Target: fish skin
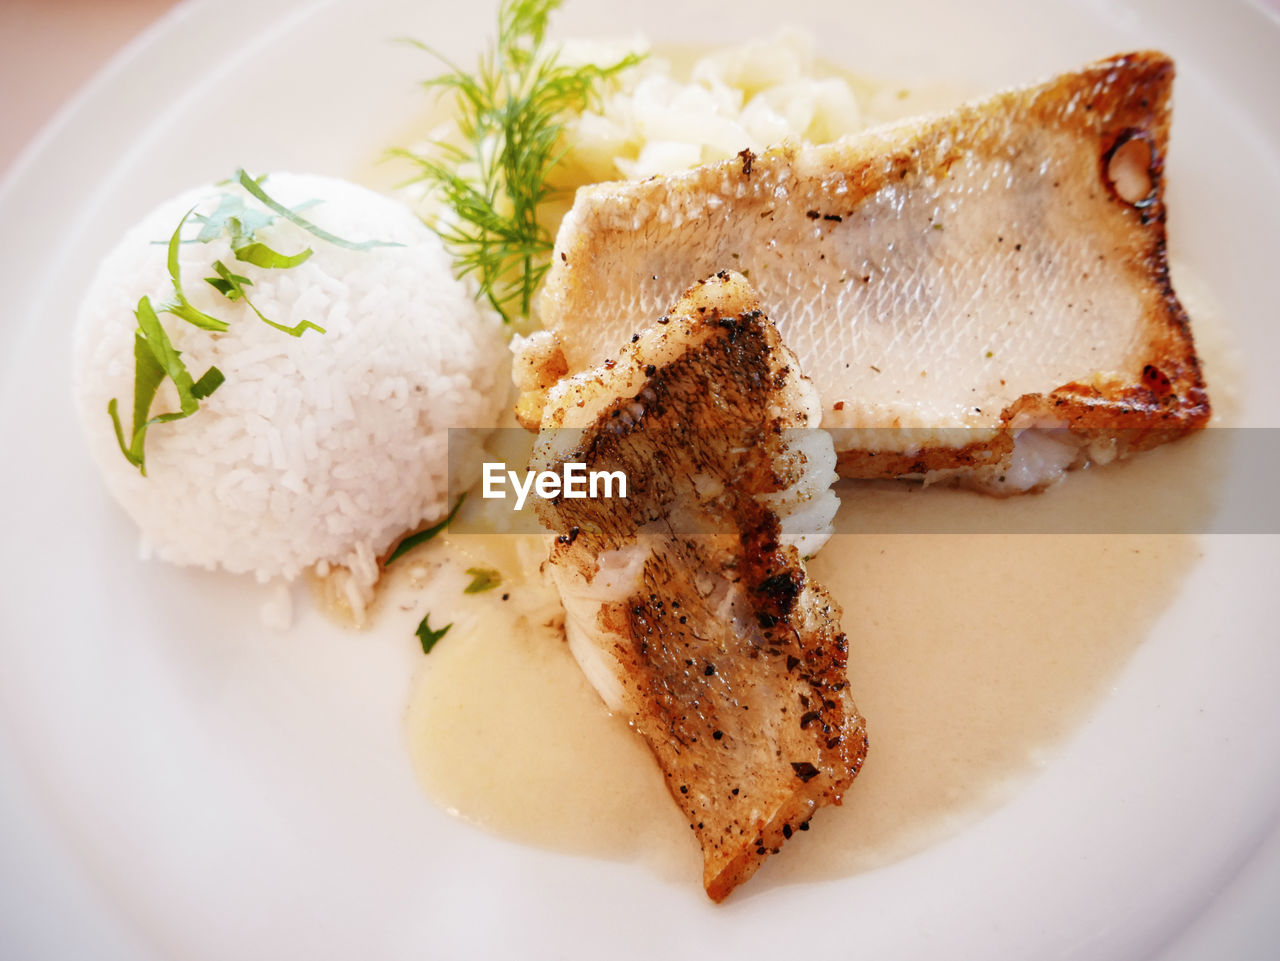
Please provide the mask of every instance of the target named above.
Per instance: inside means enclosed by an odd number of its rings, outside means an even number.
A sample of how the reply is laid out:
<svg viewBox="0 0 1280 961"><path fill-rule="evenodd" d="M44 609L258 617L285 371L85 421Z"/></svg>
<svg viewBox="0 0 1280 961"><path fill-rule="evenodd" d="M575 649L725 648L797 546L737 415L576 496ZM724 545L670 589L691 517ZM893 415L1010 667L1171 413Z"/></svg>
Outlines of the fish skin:
<svg viewBox="0 0 1280 961"><path fill-rule="evenodd" d="M1098 448L1108 459L1169 441L1207 423L1211 408L1187 316L1171 286L1166 249L1164 186L1174 63L1160 52L1137 52L1098 62L1035 86L1006 91L946 114L901 123L822 146L790 145L665 177L582 187L561 226L541 305L542 320L569 374L599 363L696 279L728 267L748 274L767 312L822 395L822 426L835 429L841 474L852 477L964 476L998 490L996 476L1009 464L1018 431L1028 427L1068 427L1078 439L1082 463ZM1106 174L1112 151L1133 138L1149 144L1151 193L1136 206L1121 199ZM521 404L536 412L537 401L527 394Z"/></svg>
<svg viewBox="0 0 1280 961"><path fill-rule="evenodd" d="M723 274L695 287L608 363L560 383L546 404L531 469L559 471L565 462L585 463L592 470L624 470L629 479L627 500L543 499L536 506L542 525L555 534L546 568L562 594L570 647L604 700L645 738L704 852L704 890L719 903L826 804L837 804L863 764L867 746L865 724L852 699L847 678L847 640L839 625L840 607L807 573L796 540L834 516L834 454L825 432L806 429L817 401L743 277ZM777 505L780 495L817 512L799 521Z"/></svg>

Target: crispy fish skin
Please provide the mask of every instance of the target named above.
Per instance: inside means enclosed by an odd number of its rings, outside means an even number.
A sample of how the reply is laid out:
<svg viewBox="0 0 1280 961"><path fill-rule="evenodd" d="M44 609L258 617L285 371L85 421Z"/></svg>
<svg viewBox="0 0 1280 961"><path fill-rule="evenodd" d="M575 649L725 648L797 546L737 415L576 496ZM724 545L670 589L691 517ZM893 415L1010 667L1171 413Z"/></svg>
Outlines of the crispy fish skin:
<svg viewBox="0 0 1280 961"><path fill-rule="evenodd" d="M1138 52L1101 61L1035 86L1004 92L941 116L906 122L823 146L785 146L672 176L583 188L561 226L542 304L542 318L570 374L599 363L692 281L729 266L749 274L764 307L822 394L823 427L852 429L835 435L841 473L854 478L950 473L993 480L1009 463L1017 433L1028 426L1071 428L1087 455L1103 460L1166 442L1208 422L1210 407L1187 316L1171 286L1166 250L1164 184L1174 63L1158 52ZM1126 201L1110 162L1136 149L1151 189Z"/></svg>
<svg viewBox="0 0 1280 961"><path fill-rule="evenodd" d="M743 277L725 274L697 286L612 361L557 386L546 408L531 468L558 471L568 462L627 473L629 492L626 500L562 499L538 501L540 520L555 534L548 565L565 603L567 632L575 655L612 710L622 713L647 742L703 850L705 892L718 903L747 878L824 804L837 804L864 762L866 727L853 702L846 673L847 640L839 625L840 606L807 575L797 544L808 526L828 525L834 508L834 456L825 434L803 430L817 402ZM779 498L817 509L817 518L796 522Z"/></svg>

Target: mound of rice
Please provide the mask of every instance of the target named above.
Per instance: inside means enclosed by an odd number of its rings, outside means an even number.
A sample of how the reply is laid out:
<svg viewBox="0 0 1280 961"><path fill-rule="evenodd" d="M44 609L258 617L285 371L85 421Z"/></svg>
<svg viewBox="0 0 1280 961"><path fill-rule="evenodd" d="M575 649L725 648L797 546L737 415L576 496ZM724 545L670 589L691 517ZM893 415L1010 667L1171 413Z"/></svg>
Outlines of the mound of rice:
<svg viewBox="0 0 1280 961"><path fill-rule="evenodd" d="M290 269L265 269L236 261L226 233L207 243L187 242L180 247L180 277L193 306L231 324L224 333L209 333L165 312L159 318L194 378L215 364L227 378L192 417L151 427L146 444L146 477L121 454L106 407L116 397L127 437L133 405L135 308L145 294L156 308L174 299L166 267L166 242L189 208L207 216L227 193L264 212L239 186L204 187L165 202L128 233L101 265L79 310L73 381L83 428L109 489L142 530L145 548L169 562L253 574L260 580L295 577L309 567L350 569L350 602L357 613L378 575L376 558L404 533L446 513L450 478L448 427L493 427L507 403L507 355L500 324L454 276L440 241L406 207L363 188L330 178L275 173L263 183L267 193L328 232L350 241L375 240L400 244L355 251L326 242L281 217L257 232L256 239L287 255L311 247L311 259ZM253 282L245 289L254 306L273 321L290 327L305 319L324 328L295 338L266 325L243 300L231 302L206 283L217 260ZM176 393L166 380L150 413L179 409ZM200 225L189 221L183 238L194 238ZM476 471L455 457L454 471ZM461 490L475 477L459 476Z"/></svg>

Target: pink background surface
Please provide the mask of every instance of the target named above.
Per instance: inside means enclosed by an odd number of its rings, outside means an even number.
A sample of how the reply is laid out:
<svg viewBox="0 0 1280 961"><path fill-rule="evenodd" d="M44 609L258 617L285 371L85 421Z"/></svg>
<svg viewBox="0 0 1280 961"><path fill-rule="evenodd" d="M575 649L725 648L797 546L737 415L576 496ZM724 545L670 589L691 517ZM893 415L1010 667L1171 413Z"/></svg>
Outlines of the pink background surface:
<svg viewBox="0 0 1280 961"><path fill-rule="evenodd" d="M0 177L10 169L20 152L68 99L96 73L118 51L174 5L177 0L0 0L0 105Z"/></svg>

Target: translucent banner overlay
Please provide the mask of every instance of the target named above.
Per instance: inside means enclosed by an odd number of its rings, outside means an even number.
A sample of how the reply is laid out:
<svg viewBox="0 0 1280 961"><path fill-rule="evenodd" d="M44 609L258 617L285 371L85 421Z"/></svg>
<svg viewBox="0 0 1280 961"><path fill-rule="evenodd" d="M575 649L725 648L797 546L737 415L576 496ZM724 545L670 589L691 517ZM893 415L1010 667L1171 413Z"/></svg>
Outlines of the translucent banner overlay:
<svg viewBox="0 0 1280 961"><path fill-rule="evenodd" d="M1111 462L1068 470L1044 491L997 496L967 488L965 479L925 471L930 480L841 479L832 487L840 503L830 523L835 533L1224 534L1280 534L1280 428L1210 428ZM450 529L459 533L535 533L544 531L536 506L541 497L559 498L557 509L543 511L561 535L559 518L588 517L592 525L603 524L676 535L733 533L733 521L698 508L694 490L715 500L717 479L704 474L692 481L686 447L667 438L639 449L655 452L641 460L631 456L624 499L608 450L584 448L577 432L541 438L559 450L554 479L529 476L529 463L538 436L520 429L449 430L450 504L467 495ZM966 450L975 462L998 465L985 473L986 487L1003 491L1029 477L1051 476L1084 445L1103 458L1118 444L1122 448L1143 442L1139 432L1114 431L1070 436L1060 431L1023 432L1012 457L1022 470L1005 484L998 481L1009 454L994 447L990 430L867 430L833 433L837 450L862 471L930 466L953 455L927 452ZM822 533L828 522L821 510L798 512L789 523L791 534ZM748 452L717 451L709 440L701 454L713 463L731 463L720 478L738 478L736 459ZM826 442L825 431L796 431L790 447L811 451ZM616 475L597 477L592 498L591 473ZM686 436L682 443L704 443Z"/></svg>

